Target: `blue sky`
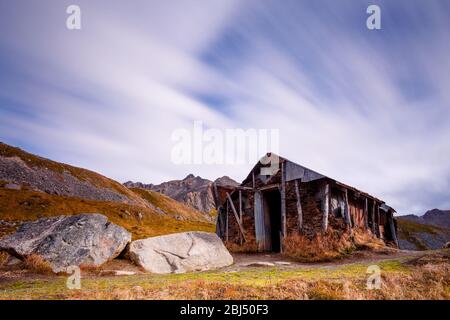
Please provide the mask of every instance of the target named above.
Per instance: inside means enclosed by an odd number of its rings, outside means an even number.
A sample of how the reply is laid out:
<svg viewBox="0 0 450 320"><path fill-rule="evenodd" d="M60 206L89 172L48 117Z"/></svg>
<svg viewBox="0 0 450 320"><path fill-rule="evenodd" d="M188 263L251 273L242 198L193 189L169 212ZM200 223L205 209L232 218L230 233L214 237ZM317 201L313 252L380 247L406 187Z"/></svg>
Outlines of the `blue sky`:
<svg viewBox="0 0 450 320"><path fill-rule="evenodd" d="M194 120L201 120L211 128L275 128L280 130L280 152L283 156L384 199L401 213L421 213L430 208L450 208L450 1L443 0L360 1L356 0L326 1L185 0L177 1L101 1L0 0L0 140L52 159L91 169L121 181L132 180L157 183L170 179L181 178L191 172L211 179L225 174L241 181L253 165L176 165L171 162L171 134L178 128L191 128ZM66 8L71 4L80 5L82 13L82 31L66 30ZM382 29L374 31L366 29L366 8L371 4L380 5L382 15Z"/></svg>

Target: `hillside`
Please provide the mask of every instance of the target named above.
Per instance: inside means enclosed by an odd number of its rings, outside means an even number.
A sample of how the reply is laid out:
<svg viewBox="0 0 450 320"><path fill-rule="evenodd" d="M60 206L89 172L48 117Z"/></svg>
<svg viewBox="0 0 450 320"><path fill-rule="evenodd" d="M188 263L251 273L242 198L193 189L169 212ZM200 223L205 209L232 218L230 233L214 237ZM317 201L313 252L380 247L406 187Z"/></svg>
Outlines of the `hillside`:
<svg viewBox="0 0 450 320"><path fill-rule="evenodd" d="M399 236L399 245L401 249L414 250L419 250L438 249L443 248L446 243L450 241L450 229L448 228L440 227L429 224L421 223L417 221L413 221L408 217L397 217L398 224Z"/></svg>
<svg viewBox="0 0 450 320"><path fill-rule="evenodd" d="M138 188L153 191L164 194L171 198L181 202L193 208L206 214L206 218L211 215L215 208L213 193L213 181L191 174L190 174L181 180L173 180L156 185L152 184L146 184L139 182L133 182L129 181L123 184L130 188ZM232 179L226 176L214 180L217 185L236 186L239 184Z"/></svg>
<svg viewBox="0 0 450 320"><path fill-rule="evenodd" d="M139 205L145 205L141 198L119 183L113 180L91 171L84 169L57 162L31 154L20 149L0 142L0 181L8 182L19 186L20 187L24 186L36 191L41 191L50 194L94 200L109 201Z"/></svg>
<svg viewBox="0 0 450 320"><path fill-rule="evenodd" d="M158 193L138 190L134 191L113 180L91 171L60 163L28 153L20 149L0 143L0 236L13 230L23 220L33 220L44 216L69 215L84 213L100 213L105 215L113 222L124 227L132 233L134 239L176 232L195 230L208 231L214 231L214 225L205 218L203 214L170 198Z"/></svg>

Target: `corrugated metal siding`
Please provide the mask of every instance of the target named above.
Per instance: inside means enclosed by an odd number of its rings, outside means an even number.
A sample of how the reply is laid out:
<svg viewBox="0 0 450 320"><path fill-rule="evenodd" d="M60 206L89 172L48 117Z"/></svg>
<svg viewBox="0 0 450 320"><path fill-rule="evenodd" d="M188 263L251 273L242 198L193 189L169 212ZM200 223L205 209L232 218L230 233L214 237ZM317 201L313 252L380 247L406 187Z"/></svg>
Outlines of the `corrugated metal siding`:
<svg viewBox="0 0 450 320"><path fill-rule="evenodd" d="M264 250L266 239L265 227L265 223L262 196L261 192L257 191L254 196L254 206L255 228L255 234L256 240L258 247L259 250Z"/></svg>

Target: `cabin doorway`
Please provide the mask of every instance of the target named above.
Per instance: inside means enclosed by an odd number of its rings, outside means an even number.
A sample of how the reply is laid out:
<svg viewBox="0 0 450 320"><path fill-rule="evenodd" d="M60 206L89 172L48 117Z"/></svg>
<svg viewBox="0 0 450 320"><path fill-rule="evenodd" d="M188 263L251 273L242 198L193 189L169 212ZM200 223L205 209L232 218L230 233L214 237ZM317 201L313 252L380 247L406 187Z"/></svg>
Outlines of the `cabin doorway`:
<svg viewBox="0 0 450 320"><path fill-rule="evenodd" d="M278 189L263 192L264 214L265 230L266 240L265 249L268 251L277 252L281 252L281 195Z"/></svg>

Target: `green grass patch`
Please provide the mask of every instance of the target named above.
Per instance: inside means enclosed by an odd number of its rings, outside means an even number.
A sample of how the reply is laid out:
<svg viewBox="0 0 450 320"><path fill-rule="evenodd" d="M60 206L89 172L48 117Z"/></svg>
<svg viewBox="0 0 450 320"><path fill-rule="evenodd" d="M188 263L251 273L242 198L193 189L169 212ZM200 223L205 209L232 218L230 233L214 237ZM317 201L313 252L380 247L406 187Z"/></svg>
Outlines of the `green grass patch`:
<svg viewBox="0 0 450 320"><path fill-rule="evenodd" d="M163 289L170 285L183 285L190 282L201 281L208 283L218 283L256 287L262 287L279 284L291 280L309 280L320 281L324 280L363 279L367 277L367 269L369 265L374 264L378 265L384 273L409 273L411 269L398 260L386 260L370 263L359 263L336 266L311 266L288 269L270 268L252 268L237 272L228 272L220 270L214 271L193 273L160 275L156 274L143 274L128 276L116 276L98 277L90 276L82 277L82 291L90 292L120 289L130 289L138 286L144 289ZM66 288L66 276L55 276L39 280L21 280L0 285L0 299L10 298L23 299L48 299L63 296L69 294L70 290Z"/></svg>

